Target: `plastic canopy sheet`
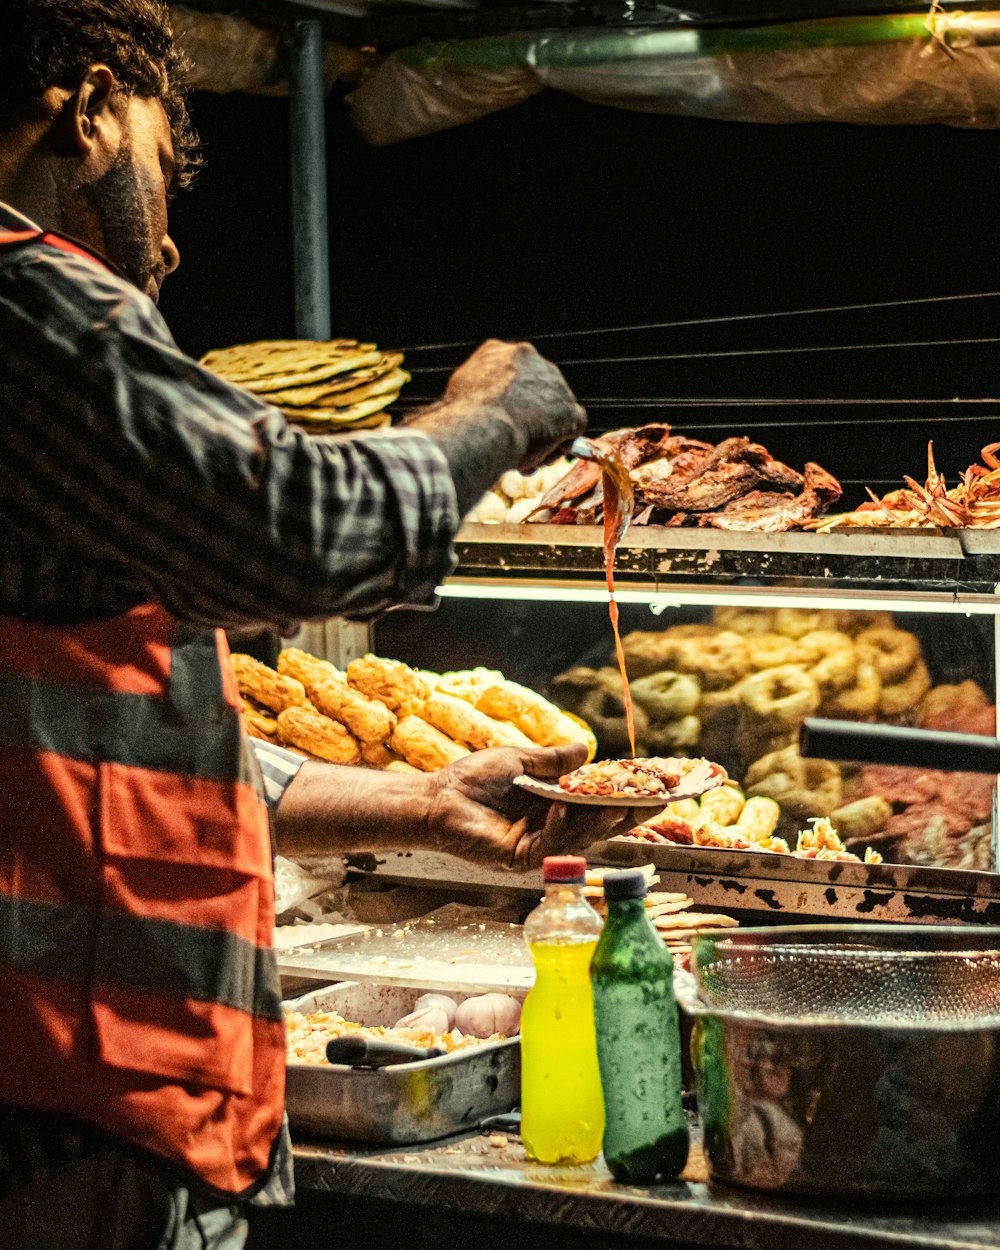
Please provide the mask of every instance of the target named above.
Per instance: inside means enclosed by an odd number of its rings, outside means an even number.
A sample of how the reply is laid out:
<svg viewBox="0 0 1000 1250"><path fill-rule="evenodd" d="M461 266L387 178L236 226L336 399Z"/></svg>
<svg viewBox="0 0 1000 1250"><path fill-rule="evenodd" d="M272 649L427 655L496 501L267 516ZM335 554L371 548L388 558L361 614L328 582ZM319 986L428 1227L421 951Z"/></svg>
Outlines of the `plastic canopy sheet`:
<svg viewBox="0 0 1000 1250"><path fill-rule="evenodd" d="M741 29L698 29L674 26L520 32L475 40L422 44L391 54L373 75L348 97L356 126L369 143L383 145L457 126L519 103L547 86L595 103L639 111L753 123L836 122L859 124L938 124L987 129L1000 127L1000 12L927 15L815 20Z"/></svg>

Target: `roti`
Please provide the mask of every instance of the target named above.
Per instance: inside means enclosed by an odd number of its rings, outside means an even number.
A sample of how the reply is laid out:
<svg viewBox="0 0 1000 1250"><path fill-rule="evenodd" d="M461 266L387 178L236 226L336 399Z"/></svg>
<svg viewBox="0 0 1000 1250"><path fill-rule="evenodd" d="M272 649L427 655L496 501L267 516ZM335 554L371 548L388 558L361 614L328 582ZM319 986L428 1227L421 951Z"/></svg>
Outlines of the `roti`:
<svg viewBox="0 0 1000 1250"><path fill-rule="evenodd" d="M293 388L278 392L270 392L265 396L267 400L280 406L329 409L345 408L372 397L394 391L398 393L402 386L410 380L410 375L402 369L390 367L385 369L360 371L367 373L375 373L376 377L363 384L350 385L357 380L357 373L353 373L340 384Z"/></svg>
<svg viewBox="0 0 1000 1250"><path fill-rule="evenodd" d="M207 353L200 362L231 378L241 380L301 370L318 364L333 357L374 350L376 345L352 340L333 340L326 342L303 340L283 340L277 341L240 345Z"/></svg>
<svg viewBox="0 0 1000 1250"><path fill-rule="evenodd" d="M325 359L299 362L298 368L289 365L286 372L271 371L248 378L238 379L238 383L254 393L263 395L301 386L313 386L335 376L347 373L359 368L376 366L382 361L382 353L376 350L362 351L358 350L348 354L332 355Z"/></svg>
<svg viewBox="0 0 1000 1250"><path fill-rule="evenodd" d="M674 932L703 928L713 928L738 927L738 921L732 917L720 914L687 912L689 913L658 916L654 918L654 923L659 930L668 930Z"/></svg>
<svg viewBox="0 0 1000 1250"><path fill-rule="evenodd" d="M336 404L339 395L380 379L395 371L402 360L402 355L398 353L384 354L378 365L359 369L324 381L311 386L306 385L287 388L283 391L268 393L268 401L282 406L324 407Z"/></svg>
<svg viewBox="0 0 1000 1250"><path fill-rule="evenodd" d="M353 424L358 420L388 407L398 396L398 392L379 396L347 408L339 409L317 408L287 408L285 413L288 418L313 424L335 426Z"/></svg>
<svg viewBox="0 0 1000 1250"><path fill-rule="evenodd" d="M391 427L392 420L388 413L377 413L372 416L353 422L345 424L339 423L329 423L323 424L303 422L290 415L288 421L314 437L341 437L349 435L355 432L361 432Z"/></svg>

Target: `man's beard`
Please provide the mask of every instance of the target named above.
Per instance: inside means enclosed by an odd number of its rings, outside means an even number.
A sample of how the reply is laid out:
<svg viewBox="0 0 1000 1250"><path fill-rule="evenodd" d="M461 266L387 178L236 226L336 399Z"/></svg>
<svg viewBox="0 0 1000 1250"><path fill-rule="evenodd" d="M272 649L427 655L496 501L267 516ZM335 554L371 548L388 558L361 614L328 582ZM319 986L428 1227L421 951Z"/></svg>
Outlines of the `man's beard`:
<svg viewBox="0 0 1000 1250"><path fill-rule="evenodd" d="M140 290L147 291L160 258L160 248L154 245L150 206L151 192L143 187L142 175L133 160L129 136L125 135L120 149L113 162L103 174L82 189L102 235L104 253Z"/></svg>

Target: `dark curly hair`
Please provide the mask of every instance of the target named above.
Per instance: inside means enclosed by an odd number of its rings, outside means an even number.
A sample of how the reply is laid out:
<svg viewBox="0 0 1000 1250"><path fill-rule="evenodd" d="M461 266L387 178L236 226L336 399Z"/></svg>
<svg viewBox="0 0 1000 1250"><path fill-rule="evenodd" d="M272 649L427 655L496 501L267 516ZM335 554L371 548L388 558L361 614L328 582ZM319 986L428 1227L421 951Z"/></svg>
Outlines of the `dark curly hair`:
<svg viewBox="0 0 1000 1250"><path fill-rule="evenodd" d="M159 0L0 0L0 135L10 132L30 111L33 104L52 86L75 89L91 64L104 63L116 74L123 94L161 100L169 119L177 168L173 190L188 185L197 165L197 137L190 124L180 77L186 65L174 42L167 6Z"/></svg>

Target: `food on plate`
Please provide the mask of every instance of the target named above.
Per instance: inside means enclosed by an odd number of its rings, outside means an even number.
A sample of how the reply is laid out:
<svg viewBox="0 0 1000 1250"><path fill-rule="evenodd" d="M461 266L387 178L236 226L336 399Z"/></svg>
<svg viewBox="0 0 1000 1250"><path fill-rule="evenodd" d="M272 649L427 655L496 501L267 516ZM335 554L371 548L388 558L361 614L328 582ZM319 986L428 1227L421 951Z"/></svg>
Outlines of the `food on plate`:
<svg viewBox="0 0 1000 1250"><path fill-rule="evenodd" d="M361 756L358 742L343 725L309 707L290 707L278 714L277 729L279 741L299 749L316 758L338 764L356 764L360 762Z"/></svg>
<svg viewBox="0 0 1000 1250"><path fill-rule="evenodd" d="M310 699L318 711L347 727L358 741L367 745L384 744L390 737L396 725L396 717L383 702L366 697L338 678L329 678L318 682L311 682L307 688Z"/></svg>
<svg viewBox="0 0 1000 1250"><path fill-rule="evenodd" d="M232 653L231 660L240 691L244 696L277 713L291 707L305 705L306 693L303 684L293 678L282 675L249 655L241 653Z"/></svg>
<svg viewBox="0 0 1000 1250"><path fill-rule="evenodd" d="M655 758L600 761L585 765L559 778L559 786L569 794L590 795L605 797L644 797L664 795L667 800L671 792L683 788L685 784L698 784L706 780L717 785L726 780L725 771L718 765L705 759L690 759L678 757Z"/></svg>
<svg viewBox="0 0 1000 1250"><path fill-rule="evenodd" d="M348 339L324 341L296 340L261 341L208 352L200 363L230 382L241 385L285 413L288 420L316 432L329 433L347 429L373 428L391 423L383 410L393 403L411 376L402 368L403 356L399 353L380 351L375 344Z"/></svg>
<svg viewBox="0 0 1000 1250"><path fill-rule="evenodd" d="M371 699L380 701L401 719L419 712L431 693L431 689L423 678L414 670L402 662L367 654L362 657L351 661L347 668L347 678L350 685Z"/></svg>
<svg viewBox="0 0 1000 1250"><path fill-rule="evenodd" d="M533 742L514 726L495 720L468 703L456 697L435 692L426 701L421 710L421 717L447 736L476 750L502 746L531 747Z"/></svg>
<svg viewBox="0 0 1000 1250"><path fill-rule="evenodd" d="M414 714L400 719L390 739L390 747L410 765L425 772L434 771L458 760L470 753L467 747L455 741L427 722Z"/></svg>
<svg viewBox="0 0 1000 1250"><path fill-rule="evenodd" d="M438 1033L449 1032L454 1026L458 1005L454 999L440 993L426 993L417 999L412 1010L396 1022L395 1028L416 1028Z"/></svg>
<svg viewBox="0 0 1000 1250"><path fill-rule="evenodd" d="M519 999L503 993L489 993L468 998L458 1005L454 1019L454 1027L462 1034L484 1039L498 1035L513 1036L519 1031L522 1005Z"/></svg>

